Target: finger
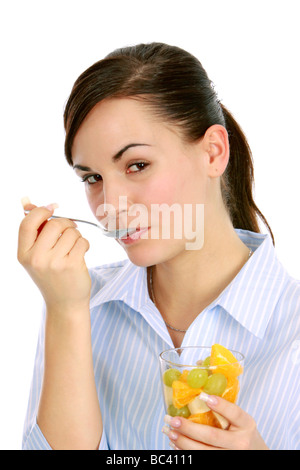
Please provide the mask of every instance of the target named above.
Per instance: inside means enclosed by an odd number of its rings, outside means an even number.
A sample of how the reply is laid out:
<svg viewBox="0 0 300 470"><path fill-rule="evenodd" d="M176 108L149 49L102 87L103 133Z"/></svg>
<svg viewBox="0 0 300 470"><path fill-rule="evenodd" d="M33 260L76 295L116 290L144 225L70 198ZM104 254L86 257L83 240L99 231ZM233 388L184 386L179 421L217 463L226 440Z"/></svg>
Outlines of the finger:
<svg viewBox="0 0 300 470"><path fill-rule="evenodd" d="M25 218L28 214L27 210L28 211L32 211L31 210L37 207L29 202L27 202L23 204ZM39 235L47 221L46 221L45 222L44 221L38 229L37 234L38 235Z"/></svg>
<svg viewBox="0 0 300 470"><path fill-rule="evenodd" d="M71 261L75 261L79 259L83 259L86 252L89 250L90 246L89 241L82 237L78 238L76 242L70 252L68 256Z"/></svg>
<svg viewBox="0 0 300 470"><path fill-rule="evenodd" d="M29 198L23 198L22 201L23 207L25 212L24 213L26 217L28 215L28 211L31 212L34 208L38 207L30 203L30 201ZM41 224L42 225L38 228L37 232L37 236L38 236L47 222L48 221L46 221Z"/></svg>
<svg viewBox="0 0 300 470"><path fill-rule="evenodd" d="M66 218L60 218L58 219L54 219L48 220L36 241L35 245L36 249L44 253L48 252L56 246L61 237L67 229L76 227L76 223L71 220Z"/></svg>
<svg viewBox="0 0 300 470"><path fill-rule="evenodd" d="M28 210L30 211L34 208L38 206L33 205L30 200L29 197L24 197L21 199L21 203L24 209L24 210ZM27 215L26 213L25 215Z"/></svg>
<svg viewBox="0 0 300 470"><path fill-rule="evenodd" d="M31 211L33 209L37 207L37 206L34 205L30 203L31 204L25 204L23 207L25 212L26 211ZM25 217L26 216L29 214L25 213Z"/></svg>
<svg viewBox="0 0 300 470"><path fill-rule="evenodd" d="M46 207L34 207L26 217L25 216L20 225L19 232L19 238L18 249L20 254L24 254L30 250L34 244L39 234L39 230L42 224L46 222L51 216L55 208L50 206Z"/></svg>
<svg viewBox="0 0 300 470"><path fill-rule="evenodd" d="M220 397L212 395L208 395L203 393L200 396L212 410L216 412L225 418L233 425L239 428L246 428L251 427L254 422L252 417L241 408L235 404L228 401Z"/></svg>
<svg viewBox="0 0 300 470"><path fill-rule="evenodd" d="M81 233L75 228L73 227L67 227L57 241L52 250L54 256L60 258L68 255L73 248L78 239L82 237Z"/></svg>
<svg viewBox="0 0 300 470"><path fill-rule="evenodd" d="M185 438L192 440L197 443L201 443L203 445L214 446L212 447L227 449L233 447L232 439L232 435L226 431L209 425L195 423L187 419L181 417L171 418L167 415L164 420L172 427L172 431L178 438L178 443L185 445ZM188 445L192 445L189 442Z"/></svg>
<svg viewBox="0 0 300 470"><path fill-rule="evenodd" d="M174 440L170 439L170 446L175 449L178 450L226 450L224 449L223 449L212 446L207 445L201 442L198 442L186 437L187 436L180 435Z"/></svg>

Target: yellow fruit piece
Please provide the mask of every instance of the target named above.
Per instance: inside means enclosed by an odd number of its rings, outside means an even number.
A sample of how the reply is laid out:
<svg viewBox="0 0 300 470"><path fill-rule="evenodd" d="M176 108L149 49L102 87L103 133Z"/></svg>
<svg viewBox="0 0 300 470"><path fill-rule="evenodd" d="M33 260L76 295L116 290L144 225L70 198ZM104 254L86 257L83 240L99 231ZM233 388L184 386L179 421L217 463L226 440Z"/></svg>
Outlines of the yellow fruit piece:
<svg viewBox="0 0 300 470"><path fill-rule="evenodd" d="M240 387L239 381L238 379L234 377L229 377L231 378L228 378L227 386L223 394L222 393L222 398L223 398L232 403L236 403Z"/></svg>
<svg viewBox="0 0 300 470"><path fill-rule="evenodd" d="M186 382L178 380L174 380L172 384L173 392L173 403L174 407L178 409L183 407L185 406L192 400L201 393L202 389L200 388L191 388Z"/></svg>
<svg viewBox="0 0 300 470"><path fill-rule="evenodd" d="M228 378L235 378L243 373L243 368L241 365L231 352L223 346L218 344L214 344L211 349L210 366L213 366L212 371L214 373L220 373L224 374Z"/></svg>
<svg viewBox="0 0 300 470"><path fill-rule="evenodd" d="M199 396L197 396L191 401L187 405L191 414L194 414L205 413L209 411L210 411L210 409L207 405L204 400L200 399Z"/></svg>
<svg viewBox="0 0 300 470"><path fill-rule="evenodd" d="M228 420L219 414L213 411L214 412L212 412L216 421L216 427L220 428L224 430L228 429L230 426L230 424Z"/></svg>
<svg viewBox="0 0 300 470"><path fill-rule="evenodd" d="M210 425L211 426L218 427L218 423L213 414L212 411L208 411L210 412L193 414L188 417L188 420L198 424Z"/></svg>

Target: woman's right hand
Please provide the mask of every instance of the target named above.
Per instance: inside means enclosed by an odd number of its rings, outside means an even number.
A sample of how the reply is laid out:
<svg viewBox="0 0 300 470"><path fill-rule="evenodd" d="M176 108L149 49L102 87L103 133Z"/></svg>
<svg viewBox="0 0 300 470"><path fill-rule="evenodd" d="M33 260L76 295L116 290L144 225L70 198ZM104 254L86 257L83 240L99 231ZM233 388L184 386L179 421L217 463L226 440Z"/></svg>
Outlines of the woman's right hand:
<svg viewBox="0 0 300 470"><path fill-rule="evenodd" d="M85 253L89 248L89 242L81 236L80 232L76 228L76 224L71 220L64 218L47 220L53 215L54 208L50 205L46 207L37 207L28 203L24 208L31 211L22 221L19 229L18 252L18 260L27 271L40 290L48 309L61 312L70 312L89 305L91 285L91 279L84 258Z"/></svg>

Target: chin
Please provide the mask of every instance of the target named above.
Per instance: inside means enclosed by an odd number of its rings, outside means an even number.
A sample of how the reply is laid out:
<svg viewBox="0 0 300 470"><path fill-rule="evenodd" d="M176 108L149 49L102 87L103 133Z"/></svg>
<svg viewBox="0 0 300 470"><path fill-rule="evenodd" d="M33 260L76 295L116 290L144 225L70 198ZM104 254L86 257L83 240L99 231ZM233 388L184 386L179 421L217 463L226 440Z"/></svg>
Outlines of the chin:
<svg viewBox="0 0 300 470"><path fill-rule="evenodd" d="M166 262L172 259L181 254L184 249L181 245L185 246L184 245L182 240L153 240L145 244L133 245L125 248L122 246L131 262L136 265L142 267L146 267Z"/></svg>

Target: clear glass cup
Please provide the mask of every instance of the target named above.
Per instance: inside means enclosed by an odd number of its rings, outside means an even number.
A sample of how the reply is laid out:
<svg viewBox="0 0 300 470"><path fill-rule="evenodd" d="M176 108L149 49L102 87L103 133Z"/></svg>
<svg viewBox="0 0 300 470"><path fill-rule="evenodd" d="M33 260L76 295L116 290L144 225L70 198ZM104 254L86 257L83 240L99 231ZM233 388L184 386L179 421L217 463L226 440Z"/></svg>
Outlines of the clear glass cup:
<svg viewBox="0 0 300 470"><path fill-rule="evenodd" d="M161 374L161 380L166 413L171 416L182 416L196 423L205 424L224 429L229 428L229 423L226 419L210 409L199 395L203 392L210 395L216 395L236 404L240 387L240 377L243 372L244 357L240 352L224 348L220 345L214 345L213 347L195 346L170 349L162 352L159 357Z"/></svg>

